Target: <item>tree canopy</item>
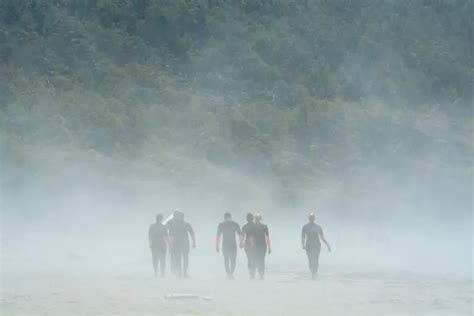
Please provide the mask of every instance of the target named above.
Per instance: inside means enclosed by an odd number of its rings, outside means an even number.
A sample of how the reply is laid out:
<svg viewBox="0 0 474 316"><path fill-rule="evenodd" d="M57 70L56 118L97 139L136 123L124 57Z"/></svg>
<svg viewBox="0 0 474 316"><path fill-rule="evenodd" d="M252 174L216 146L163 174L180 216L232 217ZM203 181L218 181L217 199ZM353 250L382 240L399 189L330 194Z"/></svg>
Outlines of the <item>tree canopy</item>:
<svg viewBox="0 0 474 316"><path fill-rule="evenodd" d="M271 182L275 197L290 204L331 183L343 183L343 193L354 197L371 194L388 184L399 187L414 186L407 200L417 197L436 199L436 193L443 192L443 199L455 205L467 206L472 174L472 84L473 2L469 0L377 1L313 0L3 0L0 4L0 119L5 162L18 163L20 157L36 156L39 149L46 151L46 160L52 159L55 150L115 161L144 161L170 181L200 178L204 165L225 177L244 175L261 184ZM170 174L170 166L180 171Z"/></svg>

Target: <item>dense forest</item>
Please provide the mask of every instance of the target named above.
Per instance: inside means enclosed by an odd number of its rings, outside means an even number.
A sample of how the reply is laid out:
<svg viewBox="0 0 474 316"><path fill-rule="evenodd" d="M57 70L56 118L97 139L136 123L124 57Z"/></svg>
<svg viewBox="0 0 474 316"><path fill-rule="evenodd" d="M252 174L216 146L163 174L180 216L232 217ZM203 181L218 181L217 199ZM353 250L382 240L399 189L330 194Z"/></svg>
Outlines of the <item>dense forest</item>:
<svg viewBox="0 0 474 316"><path fill-rule="evenodd" d="M335 209L349 208L355 203L366 212L379 212L381 204L359 202L372 196L425 210L440 212L455 209L469 212L471 205L472 153L473 0L374 1L368 0L0 0L0 116L4 186L9 186L22 174L29 176L28 162L35 161L54 166L59 161L83 160L93 164L143 171L139 177L190 186L211 182L227 185L266 187L278 204L291 205L334 186L345 198ZM389 198L395 188L403 188L404 194Z"/></svg>

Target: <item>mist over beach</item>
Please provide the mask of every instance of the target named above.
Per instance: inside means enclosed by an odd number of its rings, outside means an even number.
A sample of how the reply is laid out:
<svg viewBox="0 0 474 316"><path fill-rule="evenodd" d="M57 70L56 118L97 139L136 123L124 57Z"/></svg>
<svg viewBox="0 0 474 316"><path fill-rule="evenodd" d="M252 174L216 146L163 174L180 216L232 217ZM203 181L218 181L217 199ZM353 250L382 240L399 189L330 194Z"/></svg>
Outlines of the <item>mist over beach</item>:
<svg viewBox="0 0 474 316"><path fill-rule="evenodd" d="M2 0L0 10L0 315L473 315L473 156L472 23L473 2L469 0L441 1L365 1L123 0L26 1ZM216 252L216 229L228 212L241 229L248 213L259 214L267 227L271 253L265 256L265 280L249 276L246 248L238 247L235 274L226 276L222 251ZM148 230L158 213L168 219L179 210L195 233L196 248L189 251L189 277L182 279L173 274L167 252L165 278L154 277ZM311 212L332 250L321 240L318 271L313 275L300 237Z"/></svg>

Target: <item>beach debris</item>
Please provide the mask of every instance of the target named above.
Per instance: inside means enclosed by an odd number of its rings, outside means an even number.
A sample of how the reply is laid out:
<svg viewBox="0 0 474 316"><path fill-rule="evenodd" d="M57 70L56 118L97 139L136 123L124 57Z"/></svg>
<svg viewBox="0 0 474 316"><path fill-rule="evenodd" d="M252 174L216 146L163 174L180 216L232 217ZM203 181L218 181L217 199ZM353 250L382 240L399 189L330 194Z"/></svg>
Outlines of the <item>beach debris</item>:
<svg viewBox="0 0 474 316"><path fill-rule="evenodd" d="M169 293L164 296L166 300L167 299L174 299L178 300L193 299L199 299L199 296L195 294L189 293Z"/></svg>

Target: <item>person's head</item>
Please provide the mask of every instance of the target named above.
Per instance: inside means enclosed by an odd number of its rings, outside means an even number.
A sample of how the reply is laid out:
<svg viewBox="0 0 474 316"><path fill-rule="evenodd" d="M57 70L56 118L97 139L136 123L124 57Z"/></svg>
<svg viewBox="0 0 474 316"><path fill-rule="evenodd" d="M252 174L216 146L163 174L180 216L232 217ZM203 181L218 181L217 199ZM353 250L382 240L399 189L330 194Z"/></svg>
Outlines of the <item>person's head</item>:
<svg viewBox="0 0 474 316"><path fill-rule="evenodd" d="M308 218L309 222L314 222L315 220L315 214L316 213L313 212L309 213Z"/></svg>
<svg viewBox="0 0 474 316"><path fill-rule="evenodd" d="M262 219L262 215L260 213L256 213L255 218L255 222L259 223L259 221L260 223Z"/></svg>
<svg viewBox="0 0 474 316"><path fill-rule="evenodd" d="M254 215L251 213L247 213L246 218L247 222L251 223L251 221L252 223L254 219Z"/></svg>
<svg viewBox="0 0 474 316"><path fill-rule="evenodd" d="M231 214L227 212L227 213L224 214L224 219L226 220L230 220L231 218Z"/></svg>
<svg viewBox="0 0 474 316"><path fill-rule="evenodd" d="M163 215L162 214L158 214L157 216L156 214L156 222L158 223L162 223L163 219Z"/></svg>

